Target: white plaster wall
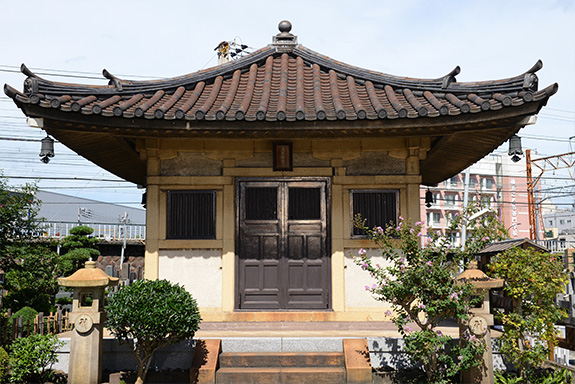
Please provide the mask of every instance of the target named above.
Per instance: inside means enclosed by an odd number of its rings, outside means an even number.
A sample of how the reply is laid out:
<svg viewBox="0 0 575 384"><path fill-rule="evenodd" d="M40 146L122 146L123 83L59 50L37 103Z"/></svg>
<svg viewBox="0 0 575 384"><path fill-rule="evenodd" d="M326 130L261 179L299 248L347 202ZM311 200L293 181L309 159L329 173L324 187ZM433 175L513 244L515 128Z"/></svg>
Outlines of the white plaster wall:
<svg viewBox="0 0 575 384"><path fill-rule="evenodd" d="M369 272L362 270L361 266L355 264L354 257L357 257L359 249L346 249L345 254L345 302L346 308L354 307L359 308L371 307L378 308L389 308L390 304L386 302L382 302L375 299L371 293L365 289L365 285L370 286L377 281L370 276ZM382 266L388 265L388 263L381 255L381 250L377 249L366 249L367 254L372 260L374 264L378 264Z"/></svg>
<svg viewBox="0 0 575 384"><path fill-rule="evenodd" d="M159 278L169 280L183 285L186 289L197 301L199 307L214 307L221 308L222 304L222 252L218 249L181 249L177 250L160 250L159 255Z"/></svg>

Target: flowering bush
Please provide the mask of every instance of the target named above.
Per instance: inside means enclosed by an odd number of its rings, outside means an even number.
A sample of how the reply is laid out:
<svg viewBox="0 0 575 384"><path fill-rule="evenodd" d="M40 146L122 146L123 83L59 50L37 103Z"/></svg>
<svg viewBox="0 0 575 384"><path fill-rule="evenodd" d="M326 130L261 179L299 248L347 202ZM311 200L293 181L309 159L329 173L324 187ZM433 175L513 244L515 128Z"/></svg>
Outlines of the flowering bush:
<svg viewBox="0 0 575 384"><path fill-rule="evenodd" d="M485 352L486 345L483 340L466 334L462 343L456 344L450 336L442 334L437 328L440 322L445 319L466 320L470 306L480 303L481 299L473 296L475 292L471 284L457 284L454 279L458 274L465 259L469 254L493 239L502 236L501 226L493 225L488 232L483 227L477 231L472 231L464 249L452 245L448 238L438 233L431 233L426 245L421 247L420 242L422 223L418 221L414 224L399 218L399 223L386 228L378 227L371 229L364 227L362 219L357 217L354 225L364 229L370 239L374 240L381 249L383 255L389 262L387 267L375 266L362 248L356 262L376 280L376 284L366 287L377 299L391 303L395 313L393 320L405 342L405 351L413 362L422 364L429 383L444 383L463 370L467 370L482 363L477 357ZM450 230L454 230L464 222L460 217L452 221ZM472 227L478 223L474 221L467 224ZM475 211L469 210L464 213L468 215Z"/></svg>

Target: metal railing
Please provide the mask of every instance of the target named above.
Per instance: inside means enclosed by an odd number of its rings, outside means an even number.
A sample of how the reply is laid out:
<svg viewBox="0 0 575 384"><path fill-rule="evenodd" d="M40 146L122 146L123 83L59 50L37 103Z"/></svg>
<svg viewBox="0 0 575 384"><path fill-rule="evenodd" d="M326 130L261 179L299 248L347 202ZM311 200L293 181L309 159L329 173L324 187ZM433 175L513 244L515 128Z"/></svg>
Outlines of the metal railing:
<svg viewBox="0 0 575 384"><path fill-rule="evenodd" d="M575 248L575 242L570 241L550 240L535 240L534 242L546 248L551 252L561 252L561 253L568 249L573 248Z"/></svg>
<svg viewBox="0 0 575 384"><path fill-rule="evenodd" d="M146 232L146 226L143 224L127 224L119 223L115 224L111 223L89 223L67 222L41 222L40 236L46 238L52 238L59 239L69 235L70 233L70 229L80 225L88 226L94 229L92 236L105 240L129 240L145 240ZM126 234L124 236L124 230Z"/></svg>

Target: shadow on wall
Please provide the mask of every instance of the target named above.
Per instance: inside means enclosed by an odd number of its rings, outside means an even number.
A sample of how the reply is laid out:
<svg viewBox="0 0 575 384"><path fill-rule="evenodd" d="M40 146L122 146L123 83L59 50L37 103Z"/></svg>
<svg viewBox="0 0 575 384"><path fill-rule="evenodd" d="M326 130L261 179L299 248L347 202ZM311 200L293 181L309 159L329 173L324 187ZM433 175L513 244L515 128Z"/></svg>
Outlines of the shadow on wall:
<svg viewBox="0 0 575 384"><path fill-rule="evenodd" d="M411 363L406 354L402 351L404 344L404 340L400 338L390 338L380 337L378 338L368 338L368 345L370 353L370 358L372 363L372 367L379 370L407 370L416 368L420 368L420 365ZM493 356L493 364L494 370L507 370L511 368L504 357L500 352L497 339L492 338ZM454 339L453 342L458 343L458 339Z"/></svg>
<svg viewBox="0 0 575 384"><path fill-rule="evenodd" d="M188 370L191 366L197 339L184 341L176 344L171 344L156 352L151 364L150 370L174 370L181 369ZM111 372L126 371L137 371L137 366L136 361L129 349L126 345L120 345L115 338L104 338L103 343L102 370ZM64 345L58 352L58 362L53 367L53 369L60 370L67 372L69 367L70 343L70 338L62 338Z"/></svg>

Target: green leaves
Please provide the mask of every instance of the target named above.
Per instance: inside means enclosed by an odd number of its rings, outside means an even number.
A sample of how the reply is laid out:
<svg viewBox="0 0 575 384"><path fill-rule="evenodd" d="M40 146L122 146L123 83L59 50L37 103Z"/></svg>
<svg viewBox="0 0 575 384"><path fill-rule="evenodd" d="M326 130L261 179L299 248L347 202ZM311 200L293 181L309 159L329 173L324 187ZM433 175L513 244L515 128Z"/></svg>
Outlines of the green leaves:
<svg viewBox="0 0 575 384"><path fill-rule="evenodd" d="M168 344L178 342L193 337L199 326L201 319L196 301L182 286L172 283L167 280L140 280L122 288L112 296L106 307L107 315L106 325L120 342L130 346L139 366L143 380L152 357L156 350Z"/></svg>
<svg viewBox="0 0 575 384"><path fill-rule="evenodd" d="M545 360L549 352L549 348L557 343L554 324L566 316L565 312L555 304L555 296L563 292L568 281L568 276L564 269L562 262L554 255L529 249L514 248L495 257L489 265L490 270L493 275L505 279L505 293L514 300L513 313L502 313L498 315L504 326L504 332L500 339L502 343L501 350L523 374L527 374ZM529 337L539 339L536 343L529 343Z"/></svg>
<svg viewBox="0 0 575 384"><path fill-rule="evenodd" d="M27 240L36 237L38 226L38 220L36 217L39 207L39 202L34 196L37 189L35 185L27 184L18 188L9 188L7 181L0 173L0 269L8 270L16 260L11 251L13 248L21 245Z"/></svg>
<svg viewBox="0 0 575 384"><path fill-rule="evenodd" d="M11 253L17 261L6 271L6 283L5 288L8 292L4 299L4 305L16 311L22 307L29 306L40 312L49 312L53 308L51 296L55 294L58 290L57 278L62 274L62 268L58 255L47 247L37 244L28 244L17 247L11 247Z"/></svg>
<svg viewBox="0 0 575 384"><path fill-rule="evenodd" d="M16 339L11 345L10 362L11 371L10 376L10 381L16 383L37 383L49 380L49 372L46 368L50 369L53 364L58 361L56 351L64 344L54 335L43 335L35 334L28 337Z"/></svg>
<svg viewBox="0 0 575 384"><path fill-rule="evenodd" d="M78 226L70 229L70 235L63 238L61 242L63 247L69 250L61 258L63 273L66 276L70 275L78 269L82 268L83 264L91 258L94 260L101 254L97 248L98 239L90 236L94 231L92 227L86 226Z"/></svg>
<svg viewBox="0 0 575 384"><path fill-rule="evenodd" d="M422 247L422 222L413 223L399 218L398 224L386 227L366 228L360 216L355 219L355 225L364 229L369 239L373 240L389 263L386 267L374 265L364 250L360 250L356 263L369 273L377 282L374 286L365 288L378 300L391 303L396 315L393 319L405 341L405 350L413 362L421 364L426 372L428 383L441 383L446 382L461 371L479 365L482 360L475 358L486 350L485 340L470 336L460 345L455 344L451 337L442 334L436 329L443 319L467 319L470 307L482 301L471 284L456 283L455 278L459 273L465 262L477 250L493 240L503 237L505 232L501 225L497 224L495 216L491 214L472 220L463 220L475 213L479 207L470 207L462 217L456 217L451 223L448 233L458 230L461 225L467 225L470 235L464 248L454 246L448 237L438 232L431 232Z"/></svg>

